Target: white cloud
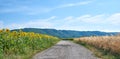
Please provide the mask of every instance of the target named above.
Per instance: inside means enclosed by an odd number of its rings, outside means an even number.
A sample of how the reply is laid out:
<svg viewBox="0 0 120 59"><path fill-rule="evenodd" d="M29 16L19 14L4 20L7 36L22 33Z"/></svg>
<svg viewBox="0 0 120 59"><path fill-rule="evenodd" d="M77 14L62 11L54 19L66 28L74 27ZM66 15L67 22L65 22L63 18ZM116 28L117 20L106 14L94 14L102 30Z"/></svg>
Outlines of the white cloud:
<svg viewBox="0 0 120 59"><path fill-rule="evenodd" d="M33 9L29 8L28 10L28 12L29 10L28 15L35 15L36 14L49 12L57 9L62 9L63 8L70 7L79 6L86 5L92 2L93 1L82 1L84 2L71 3L66 4L62 5L63 4L53 7L50 8L46 7L42 8L44 7L40 8L42 7L35 9L37 8L31 8Z"/></svg>
<svg viewBox="0 0 120 59"><path fill-rule="evenodd" d="M67 22L77 23L81 22L91 24L106 24L119 25L120 23L120 13L114 13L116 14L109 15L105 14L95 15L96 16L91 15L87 14L89 15L84 15L77 17L69 16L63 19L65 20L69 21Z"/></svg>
<svg viewBox="0 0 120 59"><path fill-rule="evenodd" d="M20 12L27 11L28 10L27 6L18 6L20 7L16 7L6 8L0 9L0 13L4 13L15 12Z"/></svg>
<svg viewBox="0 0 120 59"><path fill-rule="evenodd" d="M53 16L45 20L48 21L52 20L58 17L55 16Z"/></svg>
<svg viewBox="0 0 120 59"><path fill-rule="evenodd" d="M29 21L25 23L24 22L22 23L17 24L15 23L10 24L4 27L5 29L5 27L8 28L12 29L21 28L30 28L28 27L33 28L50 28L54 26L55 25L51 22L48 22L55 19L56 17L57 16L52 16L52 17L45 19L36 19L35 21L33 20L34 21Z"/></svg>
<svg viewBox="0 0 120 59"><path fill-rule="evenodd" d="M88 23L101 23L105 21L105 15L103 14L99 15L94 15L96 16L89 15L85 15L78 17L77 18L78 21L80 21Z"/></svg>
<svg viewBox="0 0 120 59"><path fill-rule="evenodd" d="M94 15L85 15L77 17L69 16L65 18L62 19L64 20L59 21L62 23L61 26L55 28L63 29L67 29L70 30L68 29L73 30L95 30L108 31L108 32L113 31L120 31L119 28L120 30L119 25L120 27L120 13L116 13L111 15L102 14L93 16Z"/></svg>
<svg viewBox="0 0 120 59"><path fill-rule="evenodd" d="M80 22L87 23L91 24L89 23L96 23L94 24L99 23L97 24L102 23L106 22L105 21L105 15L103 14L99 15L94 15L96 16L88 15L84 15L77 17L69 16L63 19L65 21L67 21L67 23L79 23ZM104 21L103 22L103 20L104 20Z"/></svg>
<svg viewBox="0 0 120 59"><path fill-rule="evenodd" d="M33 21L29 21L26 23L14 24L16 23L10 24L7 26L4 27L13 29L18 28L24 28L28 27L37 28L51 28L60 29L75 30L80 30L84 31L89 30L93 31L94 30L107 31L111 32L109 31L120 31L119 28L120 30L119 25L120 27L120 13L114 13L116 14L108 15L104 14L96 15L83 15L78 17L72 16L70 16L63 18L58 17L54 16L51 17L46 19L39 19L34 21L33 19ZM1 21L0 23L2 23Z"/></svg>
<svg viewBox="0 0 120 59"><path fill-rule="evenodd" d="M38 14L45 13L49 12L53 10L52 8L42 7L36 7L38 8L32 7L30 8L29 6L27 10L25 13L25 14L30 15L34 15Z"/></svg>
<svg viewBox="0 0 120 59"><path fill-rule="evenodd" d="M94 2L92 1L84 1L77 4L81 5L84 5Z"/></svg>
<svg viewBox="0 0 120 59"><path fill-rule="evenodd" d="M115 13L117 14L114 14L108 17L107 20L108 21L112 23L110 24L119 25L120 23L120 13Z"/></svg>
<svg viewBox="0 0 120 59"><path fill-rule="evenodd" d="M65 18L63 19L65 20L69 20L67 21L73 20L73 16L69 16Z"/></svg>
<svg viewBox="0 0 120 59"><path fill-rule="evenodd" d="M44 8L46 7L42 8L44 7L40 8L38 6L38 8L26 6L20 6L16 7L8 8L0 9L0 13L11 13L20 12L22 14L30 15L34 15L42 13L44 13L48 12L52 10L51 8Z"/></svg>
<svg viewBox="0 0 120 59"><path fill-rule="evenodd" d="M91 3L93 1L84 1L82 2L72 3L61 5L55 8L60 8L71 7L76 6L85 5Z"/></svg>
<svg viewBox="0 0 120 59"><path fill-rule="evenodd" d="M3 21L0 21L0 28L1 30L4 26L3 25Z"/></svg>
<svg viewBox="0 0 120 59"><path fill-rule="evenodd" d="M6 13L19 12L29 15L34 15L42 13L45 13L58 9L69 7L79 6L86 5L92 2L93 1L85 1L81 2L72 3L64 4L63 6L63 4L53 7L41 7L43 6L37 7L33 7L25 5L17 5L15 7L12 3L13 7L10 6L8 9L8 7L6 8L2 8L0 9L0 13ZM16 1L17 0L15 0L15 1ZM9 6L9 5L8 4L8 6Z"/></svg>
<svg viewBox="0 0 120 59"><path fill-rule="evenodd" d="M34 21L36 22L31 22L20 24L13 24L6 26L10 28L10 29L19 28L30 28L28 27L33 28L48 28L52 26L52 24L48 22L42 22L44 21L40 22Z"/></svg>

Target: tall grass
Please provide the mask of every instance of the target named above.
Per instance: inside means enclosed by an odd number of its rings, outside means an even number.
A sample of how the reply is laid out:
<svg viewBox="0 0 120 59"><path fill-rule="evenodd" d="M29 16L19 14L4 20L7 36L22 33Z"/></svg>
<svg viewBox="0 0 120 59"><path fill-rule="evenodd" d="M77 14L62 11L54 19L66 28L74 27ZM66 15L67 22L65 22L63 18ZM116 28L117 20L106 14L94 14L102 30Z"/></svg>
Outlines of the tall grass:
<svg viewBox="0 0 120 59"><path fill-rule="evenodd" d="M101 36L101 37L94 36L94 37L82 37L82 38L76 38L76 39L74 39L76 41L82 44L86 44L95 47L96 49L103 51L105 55L109 54L115 57L113 59L120 59L119 55L120 56L120 35L117 35L117 36ZM112 59L112 58L111 59Z"/></svg>
<svg viewBox="0 0 120 59"><path fill-rule="evenodd" d="M57 42L59 41L59 39L55 37L41 34L39 34L31 32L26 32L28 33L20 31L19 32L15 31L12 31L12 32L8 29L2 29L4 30L0 30L0 59L25 59L29 58L35 53L39 51L41 51L53 45Z"/></svg>

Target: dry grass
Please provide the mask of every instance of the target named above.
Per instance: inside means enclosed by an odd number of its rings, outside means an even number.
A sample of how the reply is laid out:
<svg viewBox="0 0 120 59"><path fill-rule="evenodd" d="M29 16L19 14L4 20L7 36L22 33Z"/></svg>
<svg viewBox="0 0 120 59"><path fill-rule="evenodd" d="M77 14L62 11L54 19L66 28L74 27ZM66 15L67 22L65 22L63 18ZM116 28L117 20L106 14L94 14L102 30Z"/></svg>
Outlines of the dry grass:
<svg viewBox="0 0 120 59"><path fill-rule="evenodd" d="M100 50L101 50L106 54L110 54L116 56L120 56L120 35L116 35L118 36L102 36L98 37L100 36L89 37L75 38L74 40L80 43L89 45L94 47Z"/></svg>

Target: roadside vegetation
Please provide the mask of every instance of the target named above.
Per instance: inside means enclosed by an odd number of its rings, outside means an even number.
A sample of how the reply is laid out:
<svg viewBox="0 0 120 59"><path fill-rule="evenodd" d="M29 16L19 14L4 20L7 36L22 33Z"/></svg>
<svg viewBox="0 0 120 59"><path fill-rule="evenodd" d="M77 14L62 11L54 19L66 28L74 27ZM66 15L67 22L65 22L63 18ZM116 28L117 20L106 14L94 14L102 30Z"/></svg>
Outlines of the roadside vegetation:
<svg viewBox="0 0 120 59"><path fill-rule="evenodd" d="M0 59L28 59L33 58L30 56L32 56L36 53L48 48L57 43L59 40L57 37L50 36L36 33L30 32L24 32L20 30L21 31L11 31L8 29L4 29L0 30Z"/></svg>
<svg viewBox="0 0 120 59"><path fill-rule="evenodd" d="M62 40L68 40L73 41L73 38L62 38Z"/></svg>
<svg viewBox="0 0 120 59"><path fill-rule="evenodd" d="M73 40L77 43L82 45L86 47L92 51L93 51L96 56L103 59L120 59L120 35L116 35L118 36L96 36L86 37L76 38Z"/></svg>

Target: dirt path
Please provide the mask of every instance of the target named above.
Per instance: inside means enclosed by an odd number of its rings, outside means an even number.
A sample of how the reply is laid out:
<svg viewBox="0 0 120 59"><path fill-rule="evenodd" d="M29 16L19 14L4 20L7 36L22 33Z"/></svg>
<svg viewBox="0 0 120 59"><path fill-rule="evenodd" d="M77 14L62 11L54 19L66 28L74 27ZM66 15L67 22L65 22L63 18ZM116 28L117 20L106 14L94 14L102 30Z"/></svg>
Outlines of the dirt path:
<svg viewBox="0 0 120 59"><path fill-rule="evenodd" d="M61 41L59 42L54 46L40 53L36 54L33 58L34 59L99 59L95 57L92 55L92 52L85 48L84 47L72 42L68 41Z"/></svg>

